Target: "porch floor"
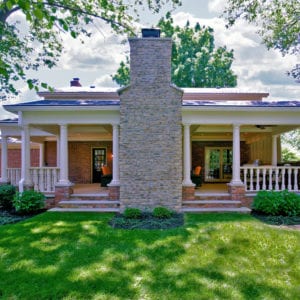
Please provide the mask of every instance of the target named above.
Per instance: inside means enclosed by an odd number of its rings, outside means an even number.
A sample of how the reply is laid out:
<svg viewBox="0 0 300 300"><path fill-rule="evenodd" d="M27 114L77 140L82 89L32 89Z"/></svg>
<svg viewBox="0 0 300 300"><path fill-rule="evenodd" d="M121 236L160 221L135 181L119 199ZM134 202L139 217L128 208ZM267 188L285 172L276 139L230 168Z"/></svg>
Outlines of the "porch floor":
<svg viewBox="0 0 300 300"><path fill-rule="evenodd" d="M73 193L76 194L95 194L99 193L108 192L108 188L106 187L102 187L101 188L100 183L95 183L91 184L75 184L73 187ZM198 193L204 193L208 194L209 193L213 194L226 193L228 192L228 188L226 183L211 183L213 184L208 183L204 183L199 187L194 190Z"/></svg>
<svg viewBox="0 0 300 300"><path fill-rule="evenodd" d="M108 192L108 188L106 187L102 187L101 188L100 183L94 183L92 184L75 184L73 187L73 193L76 194L97 194L105 192Z"/></svg>
<svg viewBox="0 0 300 300"><path fill-rule="evenodd" d="M202 193L209 194L213 194L228 193L228 190L227 183L203 183L201 186L196 188L195 191L197 194Z"/></svg>

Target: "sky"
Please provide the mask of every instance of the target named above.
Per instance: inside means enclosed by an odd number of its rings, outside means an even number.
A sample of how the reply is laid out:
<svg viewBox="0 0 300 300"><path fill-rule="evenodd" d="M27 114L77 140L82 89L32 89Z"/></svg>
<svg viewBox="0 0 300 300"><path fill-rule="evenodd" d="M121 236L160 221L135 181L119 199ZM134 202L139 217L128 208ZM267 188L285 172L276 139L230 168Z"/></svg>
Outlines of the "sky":
<svg viewBox="0 0 300 300"><path fill-rule="evenodd" d="M245 91L266 92L270 93L269 100L300 100L300 85L284 73L289 70L297 63L297 56L282 56L277 50L268 50L261 43L260 37L256 34L257 28L239 19L236 25L229 29L225 28L225 20L219 17L226 1L220 0L182 0L183 5L172 13L175 24L184 26L189 19L191 26L197 22L201 25L213 27L216 46L225 46L229 49L233 49L235 58L232 68L238 78L238 89ZM32 75L56 88L68 87L71 79L79 76L82 86L111 87L117 87L111 78L118 68L120 63L129 53L129 48L125 36L119 36L111 31L108 26L98 22L92 29L95 34L83 44L67 36L64 39L65 48L58 66L50 70L42 69ZM153 15L147 11L141 11L141 27L151 27L156 25L159 19L165 15L165 10L157 15ZM35 101L38 97L24 85L21 89L20 101ZM6 114L1 110L2 119Z"/></svg>

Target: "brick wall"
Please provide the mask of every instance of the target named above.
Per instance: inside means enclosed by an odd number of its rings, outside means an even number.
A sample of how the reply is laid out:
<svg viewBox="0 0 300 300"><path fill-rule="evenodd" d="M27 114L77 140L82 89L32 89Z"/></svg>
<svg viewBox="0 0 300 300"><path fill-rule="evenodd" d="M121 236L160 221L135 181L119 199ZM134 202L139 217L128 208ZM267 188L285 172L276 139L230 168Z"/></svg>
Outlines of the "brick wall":
<svg viewBox="0 0 300 300"><path fill-rule="evenodd" d="M105 142L90 142L69 142L69 180L74 183L83 183L87 184L92 182L92 148L106 148L107 160L107 165L112 169L112 142L109 141Z"/></svg>
<svg viewBox="0 0 300 300"><path fill-rule="evenodd" d="M8 149L8 168L21 168L21 149ZM31 149L31 167L39 167L39 149ZM0 160L0 173L1 171L1 158ZM0 158L1 156L1 148L0 150Z"/></svg>
<svg viewBox="0 0 300 300"><path fill-rule="evenodd" d="M130 39L131 59L131 83L130 87L122 91L120 97L120 184L120 193L121 209L128 207L138 207L142 209L148 209L160 205L178 210L181 206L182 194L182 127L181 110L182 92L170 86L171 62L171 49L172 43L171 39L147 38L140 39Z"/></svg>
<svg viewBox="0 0 300 300"><path fill-rule="evenodd" d="M52 167L56 167L57 165L57 146L56 142L52 142L46 141L44 145L44 162L45 166Z"/></svg>

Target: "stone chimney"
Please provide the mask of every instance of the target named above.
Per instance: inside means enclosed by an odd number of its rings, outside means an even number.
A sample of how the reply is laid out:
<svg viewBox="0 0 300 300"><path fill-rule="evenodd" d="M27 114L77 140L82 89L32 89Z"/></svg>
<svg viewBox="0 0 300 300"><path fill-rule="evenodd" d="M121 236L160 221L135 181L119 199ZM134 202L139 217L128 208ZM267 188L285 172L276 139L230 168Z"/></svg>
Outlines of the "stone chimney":
<svg viewBox="0 0 300 300"><path fill-rule="evenodd" d="M171 86L171 61L172 39L155 37L149 35L146 37L130 39L130 71L131 81L129 86L120 90L120 145L119 152L120 180L120 193L121 211L127 207L137 207L144 210L151 209L157 206L164 206L176 210L180 210L182 198L182 121L181 113L182 93L180 89Z"/></svg>
<svg viewBox="0 0 300 300"><path fill-rule="evenodd" d="M80 80L79 78L72 78L74 79L70 81L70 86L73 87L81 87Z"/></svg>

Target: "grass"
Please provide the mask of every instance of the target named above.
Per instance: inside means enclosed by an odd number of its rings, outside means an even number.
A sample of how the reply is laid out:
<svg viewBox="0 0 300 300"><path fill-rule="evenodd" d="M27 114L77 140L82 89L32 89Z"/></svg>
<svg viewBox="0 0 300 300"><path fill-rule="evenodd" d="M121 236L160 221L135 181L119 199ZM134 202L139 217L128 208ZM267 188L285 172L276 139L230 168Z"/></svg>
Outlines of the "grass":
<svg viewBox="0 0 300 300"><path fill-rule="evenodd" d="M45 213L15 224L0 226L0 299L169 299L299 299L300 289L300 232L266 225L249 215L225 214L186 215L185 226L167 230L133 230L113 229L107 224L113 215L109 214L73 213Z"/></svg>

